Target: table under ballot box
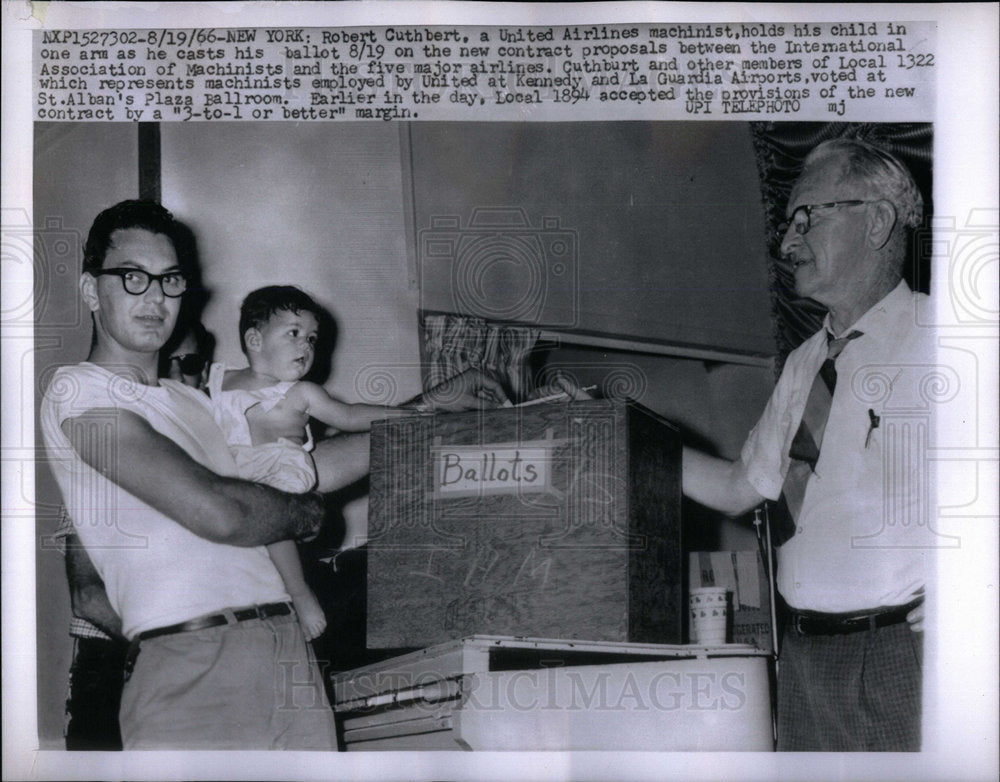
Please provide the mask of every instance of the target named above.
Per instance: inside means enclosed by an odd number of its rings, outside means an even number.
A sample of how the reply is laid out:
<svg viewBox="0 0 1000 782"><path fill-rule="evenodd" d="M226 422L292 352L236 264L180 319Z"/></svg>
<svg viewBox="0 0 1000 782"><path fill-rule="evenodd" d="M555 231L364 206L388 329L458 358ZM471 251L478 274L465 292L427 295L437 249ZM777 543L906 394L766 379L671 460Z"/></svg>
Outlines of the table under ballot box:
<svg viewBox="0 0 1000 782"><path fill-rule="evenodd" d="M767 653L746 645L708 647L477 636L451 641L335 676L332 682L341 743L349 751L384 750L458 750L772 751L773 747Z"/></svg>
<svg viewBox="0 0 1000 782"><path fill-rule="evenodd" d="M591 400L389 420L373 425L367 576L367 646L372 649L418 648L477 634L671 644L682 643L683 624L680 507L680 440L675 427L635 402Z"/></svg>

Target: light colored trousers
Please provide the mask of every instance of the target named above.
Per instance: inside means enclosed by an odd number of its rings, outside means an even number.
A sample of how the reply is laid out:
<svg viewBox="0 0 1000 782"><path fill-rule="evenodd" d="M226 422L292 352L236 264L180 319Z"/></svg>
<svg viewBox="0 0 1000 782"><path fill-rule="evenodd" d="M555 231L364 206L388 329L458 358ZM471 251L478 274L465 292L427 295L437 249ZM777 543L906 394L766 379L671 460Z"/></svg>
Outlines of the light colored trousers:
<svg viewBox="0 0 1000 782"><path fill-rule="evenodd" d="M261 749L336 750L334 717L327 698L318 666L304 638L295 614L264 619L256 619L195 631L162 636L143 642L123 694L120 716L125 749Z"/></svg>

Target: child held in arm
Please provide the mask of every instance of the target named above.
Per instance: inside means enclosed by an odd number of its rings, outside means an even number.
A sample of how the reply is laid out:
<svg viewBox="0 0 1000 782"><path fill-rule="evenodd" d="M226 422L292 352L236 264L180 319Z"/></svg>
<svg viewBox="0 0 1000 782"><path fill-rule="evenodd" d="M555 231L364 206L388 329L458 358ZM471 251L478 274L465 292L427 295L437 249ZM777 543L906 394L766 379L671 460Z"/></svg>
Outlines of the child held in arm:
<svg viewBox="0 0 1000 782"><path fill-rule="evenodd" d="M269 286L250 293L242 304L239 326L242 346L250 367L233 371L218 363L211 367L208 384L215 417L225 433L242 478L263 483L294 494L310 491L316 483L316 470L309 452L313 444L308 422L311 417L340 431L368 431L372 421L395 415L412 415L415 411L362 404L348 404L332 398L321 385L301 380L312 368L322 310L307 294L294 286ZM326 627L326 619L312 590L306 584L295 543L289 540L268 545L269 553L292 598L307 640L316 639Z"/></svg>

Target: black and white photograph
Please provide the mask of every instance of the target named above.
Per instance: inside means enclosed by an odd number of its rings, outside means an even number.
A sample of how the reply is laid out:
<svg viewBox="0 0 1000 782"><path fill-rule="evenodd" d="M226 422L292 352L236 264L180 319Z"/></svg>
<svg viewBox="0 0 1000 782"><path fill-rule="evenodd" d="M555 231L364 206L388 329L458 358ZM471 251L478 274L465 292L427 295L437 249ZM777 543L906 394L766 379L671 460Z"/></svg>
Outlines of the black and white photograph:
<svg viewBox="0 0 1000 782"><path fill-rule="evenodd" d="M5 3L3 146L4 779L990 779L997 771L997 355L998 351L997 6L788 6L700 4L241 3L242 17L220 3Z"/></svg>

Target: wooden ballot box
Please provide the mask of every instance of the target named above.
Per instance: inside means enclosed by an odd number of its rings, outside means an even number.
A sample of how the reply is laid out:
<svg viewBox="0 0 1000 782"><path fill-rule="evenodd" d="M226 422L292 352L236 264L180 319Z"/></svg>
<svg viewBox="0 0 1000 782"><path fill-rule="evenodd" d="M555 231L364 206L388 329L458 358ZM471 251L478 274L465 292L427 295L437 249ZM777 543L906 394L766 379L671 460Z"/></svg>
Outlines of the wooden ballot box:
<svg viewBox="0 0 1000 782"><path fill-rule="evenodd" d="M591 400L389 420L373 426L367 582L367 643L369 648L419 648L475 634L678 644L682 642L682 557L680 535L680 442L677 429L650 411L629 401Z"/></svg>

